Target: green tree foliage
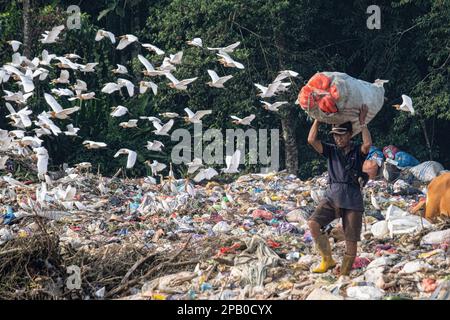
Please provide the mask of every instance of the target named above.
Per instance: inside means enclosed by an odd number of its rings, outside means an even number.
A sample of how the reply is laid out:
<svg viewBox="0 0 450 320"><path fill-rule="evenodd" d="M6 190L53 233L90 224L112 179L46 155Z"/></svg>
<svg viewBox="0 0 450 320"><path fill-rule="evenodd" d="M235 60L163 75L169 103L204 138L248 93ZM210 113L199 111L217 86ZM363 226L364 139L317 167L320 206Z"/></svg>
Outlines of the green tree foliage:
<svg viewBox="0 0 450 320"><path fill-rule="evenodd" d="M104 174L113 174L125 163L123 158L114 159L113 155L120 147L138 151L138 164L129 174L140 175L149 173L142 163L148 159L169 162L171 147L177 143L167 138L161 139L166 146L165 154L145 150L146 141L160 138L152 135L153 126L142 121L137 129L122 129L117 125L128 118L115 119L109 116L111 106L124 105L131 111L130 118L170 111L182 114L185 107L197 110L211 108L214 114L204 117L203 128L238 128L230 122L230 115L245 116L253 113L257 116L253 124L257 128L290 129L297 141L299 168L298 174L303 178L323 172L325 163L305 142L311 123L306 114L293 104L301 87L316 71L340 71L370 82L377 78L386 79L386 104L370 125L375 146L393 144L422 160L434 159L450 167L450 149L447 136L450 131L449 83L450 59L450 2L413 0L379 1L381 9L381 30L369 30L366 25L368 1L284 0L153 0L81 1L82 29L64 32L62 45L51 45L46 49L59 55L70 52L83 56L83 63L99 61L96 74L71 73L72 83L75 77L86 81L90 90L95 91L97 99L82 103L82 110L72 117L73 124L81 129L79 136L108 143L108 149L86 152L81 146L82 139L63 136L45 138L45 145L50 151L53 165L86 161L99 165ZM152 64L159 65L164 58L133 44L119 53L109 41L94 42L95 33L100 27L118 35L135 34L142 43L151 43L165 50L167 55L184 50L183 62L174 73L178 79L199 77L187 91L181 92L167 87L165 79L151 79L158 84L158 96L148 93L130 98L125 94L104 95L100 91L104 83L117 80L111 71L118 63L126 65L131 74L125 78L137 83L144 78L141 72L143 68L136 57L139 53L147 57ZM66 10L72 1L52 1L34 0L33 4L33 55L39 55L44 47L38 40L40 34L56 25L65 23L67 16ZM269 84L283 68L300 72L299 78L292 79L291 90L269 101L287 100L291 103L276 115L261 108L254 83ZM0 1L0 63L9 62L12 52L6 41L13 39L22 40L21 1ZM246 66L245 70L226 68L219 64L214 52L189 46L186 41L200 36L205 46L216 47L242 42L232 56ZM41 95L55 86L47 82L38 84L30 105L35 113L48 109ZM234 78L226 83L227 90L211 88L204 84L210 80L206 69L213 69L220 75L232 74ZM412 97L418 114L413 117L390 106L401 102L401 93ZM0 110L0 128L9 128L4 118L6 112L2 106ZM179 120L174 128L192 128ZM79 105L79 102L63 102L64 107ZM49 76L54 77L60 72L54 68ZM257 166L246 165L247 170L256 170ZM280 159L285 161L284 143ZM60 122L62 128L69 122Z"/></svg>

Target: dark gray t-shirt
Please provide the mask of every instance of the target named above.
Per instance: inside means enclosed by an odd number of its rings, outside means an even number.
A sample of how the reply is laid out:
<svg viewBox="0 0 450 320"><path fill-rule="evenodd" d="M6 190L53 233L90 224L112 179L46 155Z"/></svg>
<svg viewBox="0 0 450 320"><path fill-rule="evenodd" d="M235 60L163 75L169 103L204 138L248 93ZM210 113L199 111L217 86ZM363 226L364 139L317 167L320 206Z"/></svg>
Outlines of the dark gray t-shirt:
<svg viewBox="0 0 450 320"><path fill-rule="evenodd" d="M327 158L328 164L329 186L326 193L326 197L332 202L335 207L360 211L364 210L362 194L359 185L353 182L351 171L361 171L366 155L362 154L360 144L352 144L351 150L346 154L334 144L322 143L323 147L323 151L322 155Z"/></svg>

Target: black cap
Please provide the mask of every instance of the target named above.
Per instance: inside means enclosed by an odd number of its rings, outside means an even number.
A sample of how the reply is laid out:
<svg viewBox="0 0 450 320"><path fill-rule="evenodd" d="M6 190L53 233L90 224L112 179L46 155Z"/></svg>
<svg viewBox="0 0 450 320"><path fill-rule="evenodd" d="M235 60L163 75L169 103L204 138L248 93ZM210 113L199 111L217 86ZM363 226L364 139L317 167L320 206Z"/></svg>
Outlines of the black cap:
<svg viewBox="0 0 450 320"><path fill-rule="evenodd" d="M346 122L338 125L332 125L332 130L328 133L331 134L337 134L342 135L348 133L352 133L352 123L350 122Z"/></svg>

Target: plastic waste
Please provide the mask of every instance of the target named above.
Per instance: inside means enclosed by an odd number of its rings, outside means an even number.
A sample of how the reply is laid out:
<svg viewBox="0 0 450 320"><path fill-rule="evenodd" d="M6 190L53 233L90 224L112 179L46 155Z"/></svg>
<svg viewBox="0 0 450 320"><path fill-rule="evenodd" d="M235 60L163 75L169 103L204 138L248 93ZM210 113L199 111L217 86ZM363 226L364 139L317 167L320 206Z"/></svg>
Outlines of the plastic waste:
<svg viewBox="0 0 450 320"><path fill-rule="evenodd" d="M397 152L401 151L398 148L392 145L390 145L383 148L383 154L386 159L389 159L394 160L397 153Z"/></svg>
<svg viewBox="0 0 450 320"><path fill-rule="evenodd" d="M141 204L137 202L134 202L130 203L130 213L135 213L138 209L140 205Z"/></svg>
<svg viewBox="0 0 450 320"><path fill-rule="evenodd" d="M300 253L298 252L289 252L286 256L286 260L298 260L300 257Z"/></svg>
<svg viewBox="0 0 450 320"><path fill-rule="evenodd" d="M409 169L408 168L409 172L413 174L415 178L423 182L429 182L439 175L440 172L444 170L444 167L440 163L433 161L427 161L422 163L421 163Z"/></svg>
<svg viewBox="0 0 450 320"><path fill-rule="evenodd" d="M213 288L211 284L205 282L201 284L200 289L203 292L209 290L211 290Z"/></svg>
<svg viewBox="0 0 450 320"><path fill-rule="evenodd" d="M422 286L422 290L427 293L433 292L436 290L437 286L436 280L434 279L428 278L424 278L426 279L423 279L421 284Z"/></svg>
<svg viewBox="0 0 450 320"><path fill-rule="evenodd" d="M375 238L382 239L389 235L388 221L380 221L378 222L377 222L371 226L371 232L374 236Z"/></svg>
<svg viewBox="0 0 450 320"><path fill-rule="evenodd" d="M10 230L6 228L2 228L1 230L0 228L0 245L2 245L8 241L14 238L13 234Z"/></svg>
<svg viewBox="0 0 450 320"><path fill-rule="evenodd" d="M397 166L395 161L388 158L386 158L386 160L383 164L383 176L387 182L392 182L399 178L400 176L401 171Z"/></svg>
<svg viewBox="0 0 450 320"><path fill-rule="evenodd" d="M385 282L383 276L384 268L385 270L384 266L379 266L381 267L374 267L370 268L368 267L366 271L364 273L364 279L368 282L373 283L377 288L381 288L384 286Z"/></svg>
<svg viewBox="0 0 450 320"><path fill-rule="evenodd" d="M394 160L397 162L397 166L401 168L412 167L418 165L420 162L414 157L406 152L402 151L396 152Z"/></svg>
<svg viewBox="0 0 450 320"><path fill-rule="evenodd" d="M253 219L259 219L270 220L273 218L273 214L270 212L265 210L257 209L253 211L252 214Z"/></svg>
<svg viewBox="0 0 450 320"><path fill-rule="evenodd" d="M354 262L352 266L352 269L358 269L366 267L368 264L369 266L370 260L368 258L360 257L356 257Z"/></svg>
<svg viewBox="0 0 450 320"><path fill-rule="evenodd" d="M344 297L340 296L319 288L316 288L310 293L306 299L307 300L344 300Z"/></svg>
<svg viewBox="0 0 450 320"><path fill-rule="evenodd" d="M432 269L432 266L427 263L423 261L417 260L413 261L410 261L405 264L400 272L401 273L411 274L414 273L422 271L426 271Z"/></svg>
<svg viewBox="0 0 450 320"><path fill-rule="evenodd" d="M360 105L365 104L368 106L368 114L366 120L367 123L371 121L381 108L384 102L384 89L382 85L369 83L352 77L347 74L338 72L323 72L316 73L300 91L298 97L299 105L313 118L329 124L337 124L352 120L354 136L360 132L360 128L358 118Z"/></svg>
<svg viewBox="0 0 450 320"><path fill-rule="evenodd" d="M385 294L384 290L377 288L373 286L355 286L347 288L346 292L348 297L353 298L359 300L378 300L382 299Z"/></svg>
<svg viewBox="0 0 450 320"><path fill-rule="evenodd" d="M392 264L392 259L388 257L384 256L376 259L369 263L369 265L367 265L367 270L374 268L384 267L389 265Z"/></svg>
<svg viewBox="0 0 450 320"><path fill-rule="evenodd" d="M106 288L104 287L102 287L102 288L98 290L95 292L95 296L100 299L104 298Z"/></svg>
<svg viewBox="0 0 450 320"><path fill-rule="evenodd" d="M306 231L303 237L303 240L306 242L312 242L313 240L312 236L309 230L307 231Z"/></svg>
<svg viewBox="0 0 450 320"><path fill-rule="evenodd" d="M230 225L225 221L221 221L217 223L212 229L215 233L228 233L231 229Z"/></svg>
<svg viewBox="0 0 450 320"><path fill-rule="evenodd" d="M308 213L305 211L301 209L295 209L286 214L286 220L289 222L299 223L303 225L307 223Z"/></svg>
<svg viewBox="0 0 450 320"><path fill-rule="evenodd" d="M445 280L437 286L437 287L430 297L430 300L450 300L450 282L449 280Z"/></svg>
<svg viewBox="0 0 450 320"><path fill-rule="evenodd" d="M382 162L384 158L384 154L383 154L382 150L374 146L371 146L369 150L369 152L366 158L366 160L375 160L380 159L381 161Z"/></svg>
<svg viewBox="0 0 450 320"><path fill-rule="evenodd" d="M444 243L449 243L450 245L450 229L445 229L447 230L435 231L431 232L424 236L421 240L421 245L438 245Z"/></svg>
<svg viewBox="0 0 450 320"><path fill-rule="evenodd" d="M3 224L8 225L12 223L13 221L17 219L16 215L14 214L13 209L9 206L7 206L7 211L5 215L4 213L3 220Z"/></svg>
<svg viewBox="0 0 450 320"><path fill-rule="evenodd" d="M432 224L422 217L410 215L404 217L392 219L388 220L388 227L391 238L395 235L404 234L414 233L427 228L431 228Z"/></svg>
<svg viewBox="0 0 450 320"><path fill-rule="evenodd" d="M280 222L282 223L278 223L277 228L277 234L293 233L297 233L297 228L293 225L287 222Z"/></svg>

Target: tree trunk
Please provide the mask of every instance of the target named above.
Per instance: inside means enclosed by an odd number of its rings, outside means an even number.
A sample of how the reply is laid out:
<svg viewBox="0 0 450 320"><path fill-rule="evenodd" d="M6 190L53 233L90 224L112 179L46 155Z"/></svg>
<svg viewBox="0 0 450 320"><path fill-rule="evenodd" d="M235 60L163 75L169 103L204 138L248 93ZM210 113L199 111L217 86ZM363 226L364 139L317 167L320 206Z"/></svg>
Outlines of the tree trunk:
<svg viewBox="0 0 450 320"><path fill-rule="evenodd" d="M295 113L292 107L290 106L286 108L286 115L281 116L282 133L285 145L285 159L286 169L288 173L297 175L299 167L298 160L298 152L295 129L297 124Z"/></svg>
<svg viewBox="0 0 450 320"><path fill-rule="evenodd" d="M297 175L299 170L298 157L298 150L296 138L296 128L298 124L298 118L296 117L295 108L291 106L285 108L284 112L280 112L279 114L281 118L282 132L285 145L285 163L287 172L291 174ZM284 35L282 31L275 29L279 31L274 31L275 43L278 49L278 63L280 70L285 70L285 63L284 65L285 57L285 51L286 45ZM285 17L280 17L281 20Z"/></svg>
<svg viewBox="0 0 450 320"><path fill-rule="evenodd" d="M30 59L31 59L31 54L32 54L31 50L32 46L31 31L31 0L23 0L23 55Z"/></svg>
<svg viewBox="0 0 450 320"><path fill-rule="evenodd" d="M429 139L426 127L425 120L421 120L420 122L423 130L424 136L426 143L429 154L429 160L433 160L432 146Z"/></svg>

